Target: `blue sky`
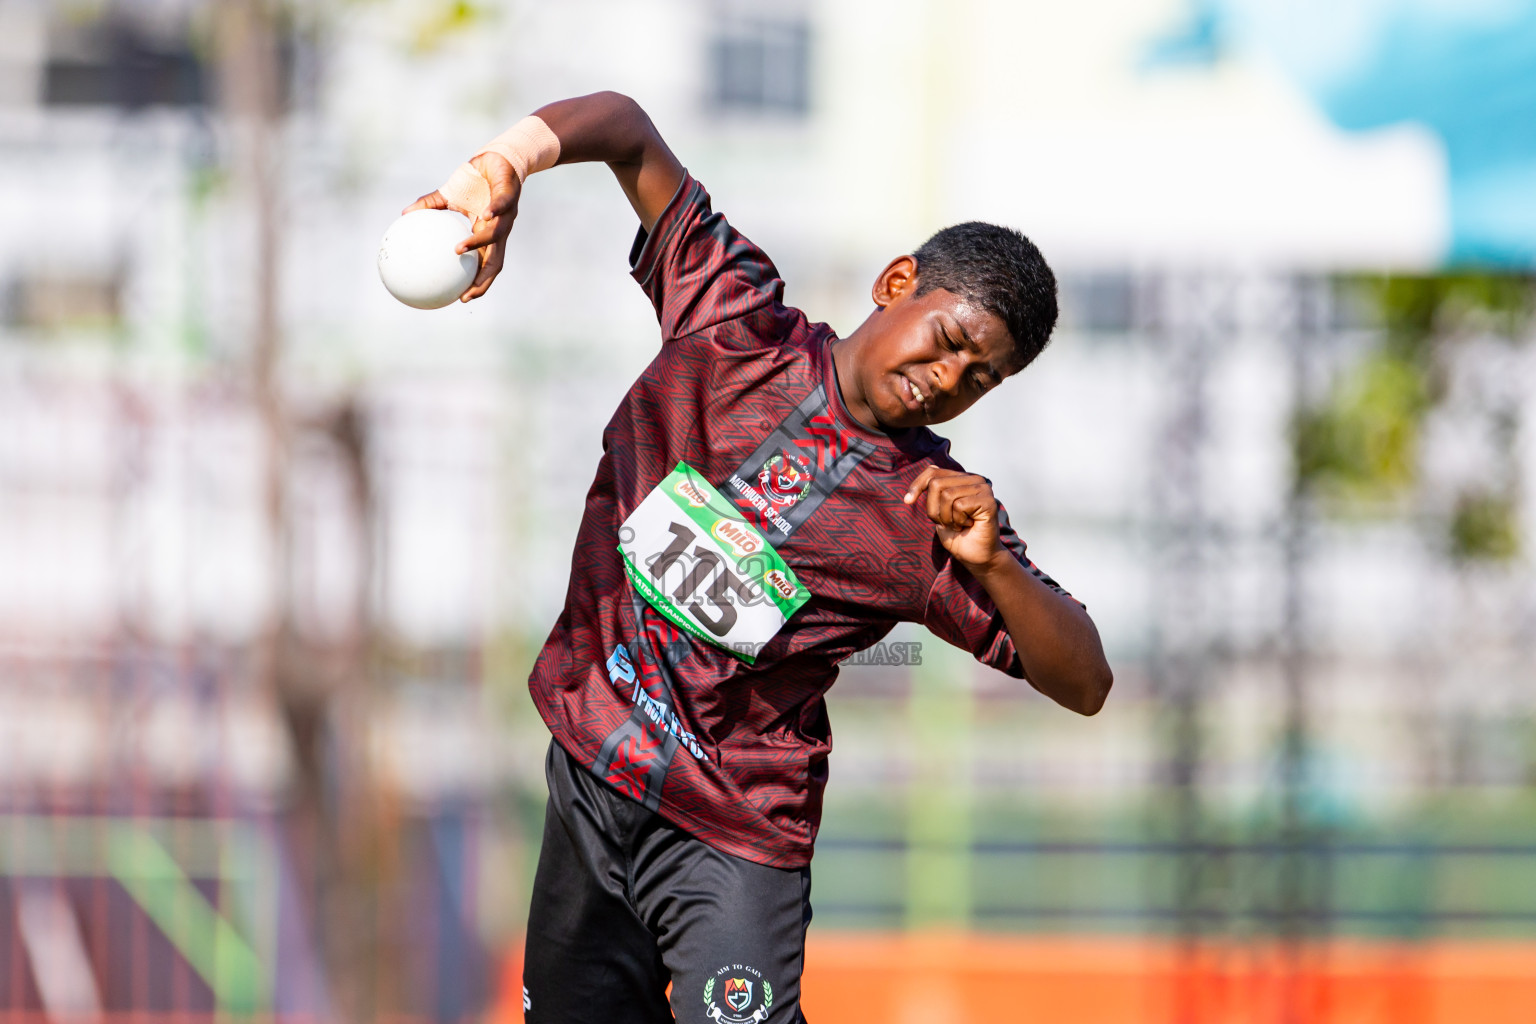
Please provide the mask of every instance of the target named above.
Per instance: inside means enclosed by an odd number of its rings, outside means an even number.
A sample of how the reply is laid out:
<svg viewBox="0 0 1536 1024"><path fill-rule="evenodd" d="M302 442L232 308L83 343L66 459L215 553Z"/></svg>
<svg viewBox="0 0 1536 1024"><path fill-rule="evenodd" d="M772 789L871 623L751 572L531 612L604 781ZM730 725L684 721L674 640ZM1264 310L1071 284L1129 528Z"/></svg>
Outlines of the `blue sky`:
<svg viewBox="0 0 1536 1024"><path fill-rule="evenodd" d="M1152 44L1148 65L1202 63L1257 57L1278 66L1339 128L1358 133L1412 121L1432 131L1444 145L1448 168L1449 263L1536 267L1536 3L1529 0L1192 0L1181 22Z"/></svg>

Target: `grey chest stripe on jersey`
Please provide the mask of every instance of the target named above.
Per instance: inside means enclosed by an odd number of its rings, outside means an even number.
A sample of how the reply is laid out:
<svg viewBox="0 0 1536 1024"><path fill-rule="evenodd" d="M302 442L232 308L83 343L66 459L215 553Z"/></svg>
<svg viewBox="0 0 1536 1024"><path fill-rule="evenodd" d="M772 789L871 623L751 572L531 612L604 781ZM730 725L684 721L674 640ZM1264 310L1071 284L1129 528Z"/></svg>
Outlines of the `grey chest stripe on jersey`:
<svg viewBox="0 0 1536 1024"><path fill-rule="evenodd" d="M817 386L760 444L729 478L719 485L776 549L788 544L793 533L842 484L861 461L876 450L874 444L839 427L832 418L825 386Z"/></svg>

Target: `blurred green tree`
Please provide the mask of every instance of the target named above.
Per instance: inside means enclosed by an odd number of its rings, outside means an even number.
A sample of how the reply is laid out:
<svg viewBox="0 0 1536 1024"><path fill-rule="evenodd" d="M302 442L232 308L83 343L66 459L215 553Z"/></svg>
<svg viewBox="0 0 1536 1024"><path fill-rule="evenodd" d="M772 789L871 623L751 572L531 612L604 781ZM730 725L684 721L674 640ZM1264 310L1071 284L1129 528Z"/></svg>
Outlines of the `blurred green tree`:
<svg viewBox="0 0 1536 1024"><path fill-rule="evenodd" d="M1424 423L1446 400L1446 364L1463 338L1493 335L1515 344L1527 339L1536 307L1536 292L1530 275L1461 271L1434 275L1365 275L1344 277L1338 282L1341 292L1361 299L1380 335L1365 356L1338 376L1321 402L1302 409L1293 421L1291 433L1297 485L1323 500L1336 512L1357 513L1362 509L1403 513L1416 497ZM1494 431L1498 462L1507 469L1501 479L1466 486L1437 521L1452 557L1465 561L1510 561L1521 552L1514 424L1502 423ZM1502 421L1515 414L1508 410L1488 410Z"/></svg>

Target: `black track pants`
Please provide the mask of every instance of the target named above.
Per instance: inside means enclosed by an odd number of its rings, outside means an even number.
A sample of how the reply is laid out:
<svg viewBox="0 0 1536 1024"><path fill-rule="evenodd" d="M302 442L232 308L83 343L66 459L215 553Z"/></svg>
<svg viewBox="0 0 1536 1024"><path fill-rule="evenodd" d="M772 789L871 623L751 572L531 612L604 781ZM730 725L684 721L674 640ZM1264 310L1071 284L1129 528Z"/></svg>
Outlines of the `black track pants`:
<svg viewBox="0 0 1536 1024"><path fill-rule="evenodd" d="M721 853L609 788L552 742L545 767L550 796L530 912L524 970L527 1024L662 1024L676 1019L680 1024L795 1024L804 1020L798 1009L806 927L810 920L810 869L789 870L767 867ZM672 985L670 1010L665 992Z"/></svg>

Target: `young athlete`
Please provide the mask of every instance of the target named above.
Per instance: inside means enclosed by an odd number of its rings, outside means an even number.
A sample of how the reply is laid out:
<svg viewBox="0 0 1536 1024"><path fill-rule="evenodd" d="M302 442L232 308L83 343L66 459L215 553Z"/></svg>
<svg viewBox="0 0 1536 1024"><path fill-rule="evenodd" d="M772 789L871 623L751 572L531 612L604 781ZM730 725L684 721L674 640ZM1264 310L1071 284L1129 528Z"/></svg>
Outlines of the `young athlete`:
<svg viewBox="0 0 1536 1024"><path fill-rule="evenodd" d="M1019 233L978 222L948 228L886 266L873 285L874 312L846 339L781 302L783 284L767 256L728 224L631 99L609 92L552 103L509 130L413 207L458 208L475 222L460 251L479 250L482 268L462 299L482 296L498 274L526 175L564 162L606 161L640 218L631 271L656 306L663 345L612 416L578 536L565 608L532 669L531 695L553 735L546 766L550 796L527 933L524 1003L529 1022L776 1024L804 1020L798 1007L806 926L811 918L809 869L832 742L823 698L844 658L880 640L899 621L914 621L1082 715L1099 711L1113 678L1086 610L1029 561L987 479L962 470L929 426L954 418L1031 361L1046 344L1057 315L1054 277L1036 248Z"/></svg>

